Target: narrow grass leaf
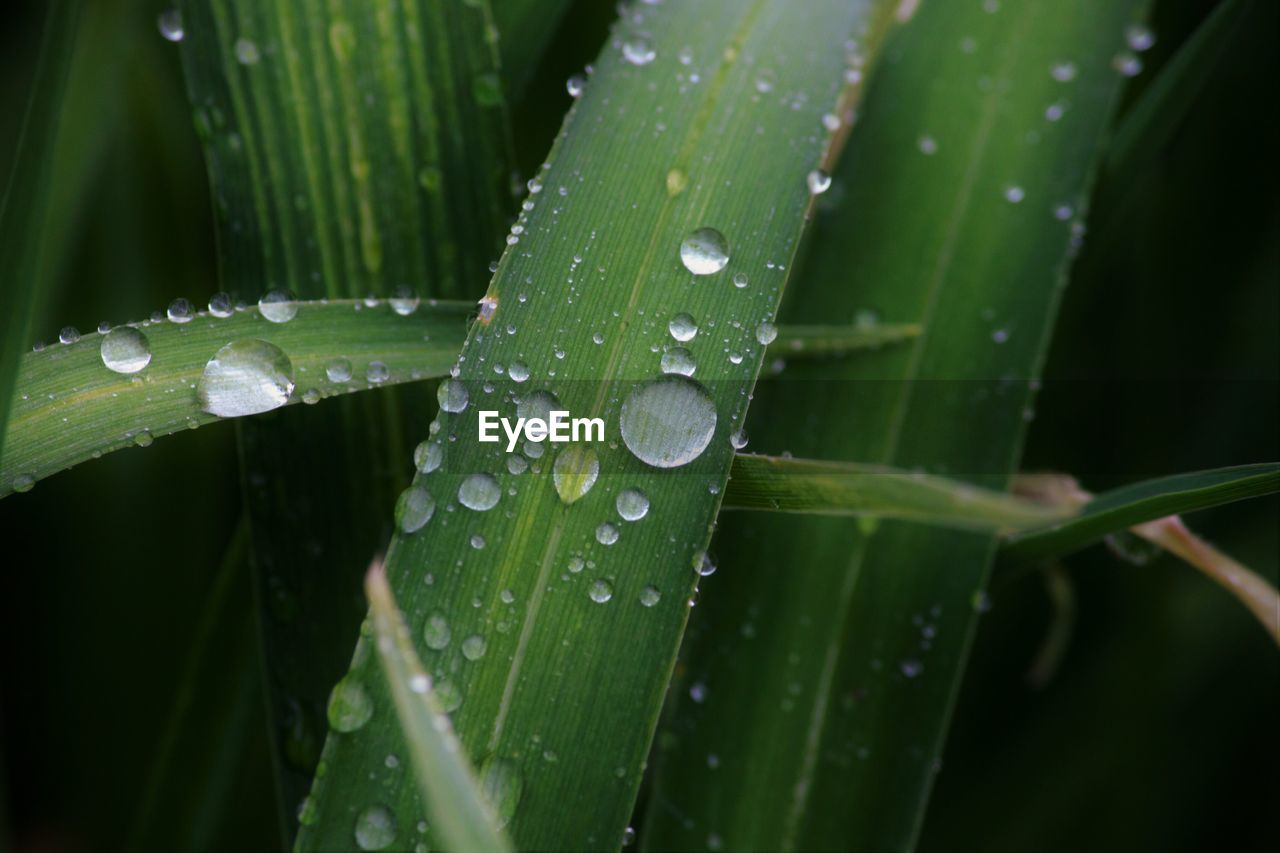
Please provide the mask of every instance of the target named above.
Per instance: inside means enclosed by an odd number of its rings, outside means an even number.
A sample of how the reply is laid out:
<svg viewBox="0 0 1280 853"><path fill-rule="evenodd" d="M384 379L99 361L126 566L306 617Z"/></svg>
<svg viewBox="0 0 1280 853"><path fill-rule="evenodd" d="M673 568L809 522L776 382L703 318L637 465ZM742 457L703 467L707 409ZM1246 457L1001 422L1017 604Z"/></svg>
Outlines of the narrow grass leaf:
<svg viewBox="0 0 1280 853"><path fill-rule="evenodd" d="M573 849L617 846L624 837L701 563L734 452L729 436L739 428L765 351L756 329L771 322L813 199L805 176L833 158L855 90L846 88L847 42L873 23L867 3L770 1L749 5L727 2L633 6L614 30L543 171L532 179L529 209L521 216L450 381L443 385L426 468L402 499L386 572L440 697L448 696L454 726L495 797L518 849ZM358 649L347 681L368 689L372 714L362 727L331 733L313 795L318 819L298 836L302 850L349 846L360 811L376 802L394 812L398 827L414 827L422 808L408 779L387 772L379 757L404 748L389 697L372 675L367 653ZM554 486L557 445L478 441L479 410L507 417L559 411L604 421L604 441L591 441L600 468L593 485L568 505ZM678 372L664 373L663 360L679 346Z"/></svg>
<svg viewBox="0 0 1280 853"><path fill-rule="evenodd" d="M778 326L777 336L770 345L769 353L783 358L797 358L840 355L867 350L876 350L885 346L907 342L919 336L922 330L920 324L893 324L874 322L841 326L812 326L806 325Z"/></svg>
<svg viewBox="0 0 1280 853"><path fill-rule="evenodd" d="M123 448L149 445L154 439L223 419L229 410L250 413L247 401L260 400L262 411L299 403L315 403L332 396L443 375L458 353L472 306L462 302L424 303L406 317L385 304L370 308L355 300L293 303L296 316L284 324L266 320L257 306L233 311L226 317L200 311L178 322L161 319L116 327L22 356L17 385L18 394L0 461L0 496L28 489L37 481L80 463ZM267 345L284 357L268 385L261 370L241 369L219 383L216 358L228 346L245 346L249 341ZM251 369L262 360L247 359L240 365ZM248 352L273 352L255 344Z"/></svg>
<svg viewBox="0 0 1280 853"><path fill-rule="evenodd" d="M815 224L811 250L783 309L785 322L850 323L861 311L924 327L913 342L850 359L796 363L760 389L750 428L754 450L918 469L1003 492L1015 469L1032 393L1072 246L1079 243L1093 165L1124 77L1112 66L1141 2L1026 0L1015 3L920 2L875 67L856 131L832 183L843 190L834 210ZM682 666L686 676L660 739L659 766L640 844L651 849L908 849L913 846L939 758L951 708L997 540L994 534L950 531L896 522L753 514L748 521L726 516L715 545L720 570L696 607Z"/></svg>

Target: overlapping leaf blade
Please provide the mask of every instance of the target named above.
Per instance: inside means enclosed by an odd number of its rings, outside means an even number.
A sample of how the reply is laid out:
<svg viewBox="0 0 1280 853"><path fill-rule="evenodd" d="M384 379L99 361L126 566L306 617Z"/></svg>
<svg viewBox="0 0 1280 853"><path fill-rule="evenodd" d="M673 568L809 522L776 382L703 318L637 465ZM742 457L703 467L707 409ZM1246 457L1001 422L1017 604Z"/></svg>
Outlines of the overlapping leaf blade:
<svg viewBox="0 0 1280 853"><path fill-rule="evenodd" d="M920 322L924 334L909 345L833 366L807 365L763 387L752 429L756 449L909 467L1002 489L1015 467L1031 393L1104 128L1122 80L1111 66L1140 2L1028 2L999 4L924 2L877 67L859 125L836 179L844 194L836 211L815 229L814 251L790 297L788 321L837 322L871 310L888 322ZM877 526L830 519L754 516L744 525L727 518L719 544L721 578L699 604L684 665L688 676L661 742L665 749L642 843L652 848L899 849L911 847L938 760L951 704L977 614L971 602L984 586L995 538L886 522Z"/></svg>

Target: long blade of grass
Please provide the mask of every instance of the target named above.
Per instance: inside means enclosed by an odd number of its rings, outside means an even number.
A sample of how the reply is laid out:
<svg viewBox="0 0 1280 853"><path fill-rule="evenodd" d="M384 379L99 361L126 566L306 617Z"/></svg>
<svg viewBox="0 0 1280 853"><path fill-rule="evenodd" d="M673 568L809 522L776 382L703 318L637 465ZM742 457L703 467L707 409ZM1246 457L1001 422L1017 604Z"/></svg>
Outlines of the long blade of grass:
<svg viewBox="0 0 1280 853"><path fill-rule="evenodd" d="M220 273L225 290L256 282L253 292L282 287L306 298L387 297L406 286L427 297L477 295L500 248L510 198L510 145L492 16L487 2L364 2L360 0L190 0L182 5L187 33L182 52L189 93L208 160L219 233ZM346 664L366 608L359 588L363 571L390 531L386 510L408 477L405 424L424 421L429 410L425 391L342 402L302 419L289 410L238 424L265 643L287 842L296 826L296 809L310 785L325 731L325 701Z"/></svg>
<svg viewBox="0 0 1280 853"><path fill-rule="evenodd" d="M1138 482L1087 498L1077 516L1043 529L1020 532L1011 536L1001 549L1001 576L1020 565L1063 555L1098 541L1107 535L1168 516L1186 513L1280 492L1280 463L1263 463L1187 473ZM1014 490L1032 495L1034 487L1019 489Z"/></svg>
<svg viewBox="0 0 1280 853"><path fill-rule="evenodd" d="M81 4L78 0L53 0L46 6L44 30L33 84L22 119L13 164L8 168L0 206L0 341L0 452L4 449L6 423L10 417L19 366L19 355L30 343L30 325L43 276L43 251L50 200L50 185L62 104Z"/></svg>
<svg viewBox="0 0 1280 853"><path fill-rule="evenodd" d="M412 762L422 802L442 850L451 851L510 851L510 844L495 826L494 816L481 791L479 780L458 740L414 648L413 639L393 596L380 563L367 574L365 586L370 603L378 652Z"/></svg>
<svg viewBox="0 0 1280 853"><path fill-rule="evenodd" d="M517 848L556 849L616 846L624 835L698 575L692 569L706 545L734 452L728 436L739 427L764 351L759 325L771 321L811 203L805 176L834 156L846 67L845 42L871 21L867 3L764 1L748 5L727 1L633 7L618 25L542 174L466 343L455 379L441 387L445 411L431 429L441 464L404 494L386 563L389 582L408 615L417 646L493 799L503 802ZM359 811L375 803L394 813L400 845L422 812L412 784L382 765L383 755L404 749L389 698L360 649L343 683L366 694L371 714L358 722L341 719L323 754L327 771L312 791L317 820L298 836L301 850L350 846ZM477 409L493 409L508 417L547 405L607 423L607 440L566 450L530 444L519 457L477 440ZM696 379L662 376L663 351L681 343L696 363ZM702 228L715 228L728 245L727 256L691 246L682 264L681 243ZM681 409L697 428L681 436L657 432L651 419ZM701 330L687 341L674 341L668 327L683 312ZM675 334L689 338L683 318Z"/></svg>
<svg viewBox="0 0 1280 853"><path fill-rule="evenodd" d="M222 318L202 312L182 323L159 320L137 323L23 355L17 385L19 391L0 462L0 497L31 488L36 481L90 459L122 448L148 445L156 438L223 419L203 408L198 388L207 364L226 345L245 340L266 341L286 355L292 387L284 404L313 403L331 396L443 375L456 357L472 305L456 302L427 302L405 317L384 304L371 308L356 300L298 303L298 316L284 324L267 321L255 306Z"/></svg>
<svg viewBox="0 0 1280 853"><path fill-rule="evenodd" d="M883 466L740 454L735 457L722 508L840 516L862 516L915 522L945 528L1009 533L1041 526L1073 516L1074 508L1049 506L1002 492L980 488L966 482Z"/></svg>
<svg viewBox="0 0 1280 853"><path fill-rule="evenodd" d="M866 311L924 327L911 344L846 361L798 364L761 389L751 432L759 450L895 465L1002 489L1016 466L1027 409L1104 130L1123 80L1111 65L1141 2L1026 0L1000 4L923 2L876 67L858 127L834 183L844 187L842 203L815 227L812 249L783 316L790 322L840 322ZM985 585L996 537L903 524L754 514L746 523L726 517L717 544L720 572L733 580L708 589L696 609L683 664L691 690L675 691L641 844L650 849L910 849L917 834L977 615L970 601Z"/></svg>

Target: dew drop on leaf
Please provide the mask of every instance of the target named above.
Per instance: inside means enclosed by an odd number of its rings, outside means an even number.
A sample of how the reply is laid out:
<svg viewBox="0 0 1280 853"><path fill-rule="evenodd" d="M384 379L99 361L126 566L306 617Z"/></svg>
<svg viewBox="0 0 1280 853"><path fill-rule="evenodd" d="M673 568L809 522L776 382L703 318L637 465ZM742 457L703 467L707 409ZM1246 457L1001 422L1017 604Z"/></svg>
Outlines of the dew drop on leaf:
<svg viewBox="0 0 1280 853"><path fill-rule="evenodd" d="M182 41L185 35L181 11L176 8L170 8L161 12L157 18L157 27L162 37L167 41L176 43Z"/></svg>
<svg viewBox="0 0 1280 853"><path fill-rule="evenodd" d="M727 265L729 258L729 248L725 236L713 228L700 228L690 233L681 244L680 255L683 265L694 275L709 275L720 271Z"/></svg>
<svg viewBox="0 0 1280 853"><path fill-rule="evenodd" d="M697 323L692 316L686 313L679 313L672 317L668 325L668 331L673 338L680 342L688 342L696 336L698 329Z"/></svg>
<svg viewBox="0 0 1280 853"><path fill-rule="evenodd" d="M425 474L433 472L440 467L443 455L443 448L438 442L430 441L422 441L415 449L413 456L415 468L421 473Z"/></svg>
<svg viewBox="0 0 1280 853"><path fill-rule="evenodd" d="M617 527L613 524L609 522L605 522L598 526L595 536L597 540L600 544L608 546L617 542L619 537L619 532Z"/></svg>
<svg viewBox="0 0 1280 853"><path fill-rule="evenodd" d="M639 521L645 517L650 507L650 501L645 493L636 488L628 488L619 493L615 502L616 509L623 519L630 522Z"/></svg>
<svg viewBox="0 0 1280 853"><path fill-rule="evenodd" d="M298 307L294 295L284 290L276 289L268 292L261 297L258 304L261 315L270 322L277 323L285 323L291 320L297 315Z"/></svg>
<svg viewBox="0 0 1280 853"><path fill-rule="evenodd" d="M495 755L491 755L483 761L479 771L481 791L491 808L497 829L503 829L514 816L523 792L523 781L517 766L513 761Z"/></svg>
<svg viewBox="0 0 1280 853"><path fill-rule="evenodd" d="M464 506L475 511L487 511L493 508L499 501L501 494L501 490L497 481L492 475L485 473L477 473L470 476L459 486L458 499Z"/></svg>
<svg viewBox="0 0 1280 853"><path fill-rule="evenodd" d="M179 298L172 301L169 305L166 312L167 318L172 322L180 324L184 324L189 322L193 319L195 312L191 303L186 298Z"/></svg>
<svg viewBox="0 0 1280 853"><path fill-rule="evenodd" d="M458 413L464 411L469 403L469 393L465 385L457 379L449 379L440 384L437 391L437 397L440 408L444 411L452 413Z"/></svg>
<svg viewBox="0 0 1280 853"><path fill-rule="evenodd" d="M352 375L352 369L350 361L344 358L337 358L330 361L326 366L326 375L330 382L343 383L349 381Z"/></svg>
<svg viewBox="0 0 1280 853"><path fill-rule="evenodd" d="M601 579L594 580L588 590L588 594L591 600L597 603L605 603L612 599L613 591L613 587L607 580Z"/></svg>
<svg viewBox="0 0 1280 853"><path fill-rule="evenodd" d="M327 710L327 714L330 725L336 732L347 733L357 731L365 725L372 716L373 710L372 702L362 684L349 674L337 683L331 694Z"/></svg>
<svg viewBox="0 0 1280 853"><path fill-rule="evenodd" d="M427 490L419 486L411 486L403 491L398 498L395 509L396 524L402 533L409 534L415 533L428 523L433 515L436 507L435 502Z"/></svg>
<svg viewBox="0 0 1280 853"><path fill-rule="evenodd" d="M131 374L139 372L148 365L152 357L148 340L142 331L132 326L120 326L103 336L100 346L100 355L105 366L116 373Z"/></svg>
<svg viewBox="0 0 1280 853"><path fill-rule="evenodd" d="M619 419L620 430L625 447L641 461L656 468L673 468L683 466L697 459L711 442L717 422L715 405L707 391L696 381L680 376L668 376L642 385L633 390L622 404Z"/></svg>
<svg viewBox="0 0 1280 853"><path fill-rule="evenodd" d="M224 319L231 316L234 312L234 303L230 295L224 292L219 292L211 296L208 303L208 310L211 315L217 318Z"/></svg>
<svg viewBox="0 0 1280 853"><path fill-rule="evenodd" d="M555 488L562 502L570 506L588 493L596 482L599 474L599 462L596 452L586 445L576 444L564 448L557 457L553 466L553 479Z"/></svg>
<svg viewBox="0 0 1280 853"><path fill-rule="evenodd" d="M656 52L648 40L642 37L633 37L624 42L622 49L623 56L628 63L637 66L643 66L648 64L656 58Z"/></svg>
<svg viewBox="0 0 1280 853"><path fill-rule="evenodd" d="M660 601L661 595L660 591L653 585L647 585L641 591L639 595L639 600L642 605L646 607L653 607Z"/></svg>
<svg viewBox="0 0 1280 853"><path fill-rule="evenodd" d="M364 809L357 818L355 830L355 840L359 849L367 851L379 851L387 848L395 841L397 833L396 821L392 812L386 806L376 805Z"/></svg>
<svg viewBox="0 0 1280 853"><path fill-rule="evenodd" d="M757 326L755 333L756 341L762 345L767 345L773 342L777 337L778 332L776 326L769 322L763 322Z"/></svg>
<svg viewBox="0 0 1280 853"><path fill-rule="evenodd" d="M462 641L461 648L462 653L465 658L470 661L476 661L484 657L487 650L487 643L483 636L477 634L469 636Z"/></svg>
<svg viewBox="0 0 1280 853"><path fill-rule="evenodd" d="M821 170L816 169L809 172L806 179L807 186L811 195L819 195L826 192L830 188L832 180L829 174Z"/></svg>
<svg viewBox="0 0 1280 853"><path fill-rule="evenodd" d="M444 650L451 642L451 629L445 616L438 612L427 616L423 631L424 642L429 649L436 651Z"/></svg>
<svg viewBox="0 0 1280 853"><path fill-rule="evenodd" d="M408 316L414 313L419 305L419 299L412 289L405 286L398 287L389 300L389 304L394 312L401 316Z"/></svg>
<svg viewBox="0 0 1280 853"><path fill-rule="evenodd" d="M665 374L674 374L686 376L692 376L696 370L696 362L692 354L688 349L681 347L674 347L662 354L660 361L660 369Z"/></svg>
<svg viewBox="0 0 1280 853"><path fill-rule="evenodd" d="M225 345L207 363L197 385L197 396L201 410L219 417L236 417L261 413L285 406L294 389L293 365L283 350L271 343L257 339L241 339Z"/></svg>

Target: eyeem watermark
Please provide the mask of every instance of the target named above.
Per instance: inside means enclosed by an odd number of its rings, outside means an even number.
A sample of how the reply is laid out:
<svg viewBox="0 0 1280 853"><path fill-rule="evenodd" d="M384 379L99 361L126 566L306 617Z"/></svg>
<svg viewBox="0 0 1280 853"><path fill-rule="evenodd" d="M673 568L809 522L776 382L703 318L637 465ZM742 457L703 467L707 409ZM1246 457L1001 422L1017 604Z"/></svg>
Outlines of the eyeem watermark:
<svg viewBox="0 0 1280 853"><path fill-rule="evenodd" d="M603 418L571 418L569 411L551 410L547 419L518 417L514 424L494 410L479 410L478 415L478 441L490 443L499 442L503 439L498 431L500 427L507 437L506 453L513 452L522 435L527 441L540 442L548 439L553 443L604 441L605 424Z"/></svg>

